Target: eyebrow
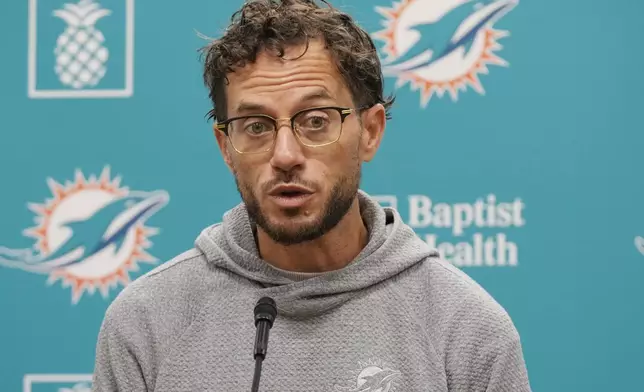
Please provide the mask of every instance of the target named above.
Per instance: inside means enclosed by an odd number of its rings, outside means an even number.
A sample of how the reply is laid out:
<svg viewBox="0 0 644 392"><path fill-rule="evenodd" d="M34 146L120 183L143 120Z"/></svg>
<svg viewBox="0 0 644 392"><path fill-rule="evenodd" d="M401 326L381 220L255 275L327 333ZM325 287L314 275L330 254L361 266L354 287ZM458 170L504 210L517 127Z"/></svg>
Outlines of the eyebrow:
<svg viewBox="0 0 644 392"><path fill-rule="evenodd" d="M249 102L242 101L237 107L235 112L239 115L239 114L260 112L264 111L265 107L265 106L260 104Z"/></svg>
<svg viewBox="0 0 644 392"><path fill-rule="evenodd" d="M239 104L236 109L236 113L239 115L245 113L264 113L267 109L267 107L263 105L258 103L242 101ZM332 100L333 98L329 92L326 89L322 88L307 94L298 100L299 103L305 103L320 100Z"/></svg>
<svg viewBox="0 0 644 392"><path fill-rule="evenodd" d="M326 89L322 88L315 91L305 95L305 96L300 99L300 102L307 102L319 100L324 99L328 99L330 100L334 98L331 95Z"/></svg>

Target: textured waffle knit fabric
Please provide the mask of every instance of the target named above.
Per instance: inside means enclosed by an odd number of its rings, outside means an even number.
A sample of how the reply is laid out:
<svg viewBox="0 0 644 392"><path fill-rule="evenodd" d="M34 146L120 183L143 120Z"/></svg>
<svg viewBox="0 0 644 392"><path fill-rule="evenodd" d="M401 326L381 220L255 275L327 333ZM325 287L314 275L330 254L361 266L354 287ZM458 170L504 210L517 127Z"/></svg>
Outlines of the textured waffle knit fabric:
<svg viewBox="0 0 644 392"><path fill-rule="evenodd" d="M271 267L258 256L252 225L242 204L227 212L221 222L205 229L196 240L195 247L158 267L127 286L108 308L98 339L93 391L147 391L164 392L247 391L251 387L254 369L253 350L256 330L253 320L253 309L259 297L270 296L277 302L278 314L270 334L267 357L263 364L260 390L280 392L374 391L425 392L461 391L516 392L530 391L519 335L506 311L478 285L461 271L442 259L405 224L396 210L382 207L361 190L359 196L363 218L369 231L369 243L352 263L340 270L302 278Z"/></svg>

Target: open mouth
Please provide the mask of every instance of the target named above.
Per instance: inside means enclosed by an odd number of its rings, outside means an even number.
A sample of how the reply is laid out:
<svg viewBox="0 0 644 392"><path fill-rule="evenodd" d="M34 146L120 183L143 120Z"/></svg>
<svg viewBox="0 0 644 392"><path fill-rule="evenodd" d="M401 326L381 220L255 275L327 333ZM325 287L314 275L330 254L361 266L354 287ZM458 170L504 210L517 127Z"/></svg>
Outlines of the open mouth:
<svg viewBox="0 0 644 392"><path fill-rule="evenodd" d="M298 197L310 194L313 192L307 188L297 185L279 185L271 190L270 195L278 197Z"/></svg>
<svg viewBox="0 0 644 392"><path fill-rule="evenodd" d="M269 193L273 198L274 202L283 208L298 208L303 206L309 199L313 192L306 188L298 186L283 185L275 188Z"/></svg>
<svg viewBox="0 0 644 392"><path fill-rule="evenodd" d="M290 198L293 197L299 197L310 194L310 193L304 191L298 190L287 190L276 193L280 197Z"/></svg>

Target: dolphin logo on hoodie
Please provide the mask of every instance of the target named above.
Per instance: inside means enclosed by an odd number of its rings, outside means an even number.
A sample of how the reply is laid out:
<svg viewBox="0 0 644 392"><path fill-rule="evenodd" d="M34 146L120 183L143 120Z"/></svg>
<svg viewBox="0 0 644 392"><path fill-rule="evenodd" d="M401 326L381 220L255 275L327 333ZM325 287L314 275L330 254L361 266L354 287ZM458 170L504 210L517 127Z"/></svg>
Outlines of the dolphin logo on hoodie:
<svg viewBox="0 0 644 392"><path fill-rule="evenodd" d="M119 282L125 285L129 282L129 271L136 270L138 261L150 262L157 261L143 250L151 245L147 238L157 232L144 226L145 222L168 203L169 197L166 191L142 192L130 191L119 186L120 178L109 180L109 168L105 168L100 178L91 177L87 180L78 170L75 182L63 186L50 179L49 184L54 197L43 205L31 204L29 208L38 214L35 220L38 225L24 233L38 240L33 249L11 248L0 246L0 267L16 269L32 273L50 275L50 283L59 279L72 286L73 303L77 303L84 291L92 291L98 287L105 298L110 285Z"/></svg>
<svg viewBox="0 0 644 392"><path fill-rule="evenodd" d="M390 8L376 7L376 11L385 17L385 29L375 33L373 37L384 42L383 73L387 76L398 78L397 88L408 82L412 84L413 88L421 90L423 107L434 93L440 96L449 91L453 101L457 100L458 92L469 86L481 94L484 92L478 74L487 73L487 65L496 65L507 66L507 62L499 58L495 53L501 49L498 40L510 34L506 31L495 30L494 25L518 4L518 0L405 0Z"/></svg>
<svg viewBox="0 0 644 392"><path fill-rule="evenodd" d="M371 365L366 367L358 374L355 386L349 387L335 386L336 392L387 392L392 391L393 383L397 378L401 376L401 372L395 370L374 365Z"/></svg>

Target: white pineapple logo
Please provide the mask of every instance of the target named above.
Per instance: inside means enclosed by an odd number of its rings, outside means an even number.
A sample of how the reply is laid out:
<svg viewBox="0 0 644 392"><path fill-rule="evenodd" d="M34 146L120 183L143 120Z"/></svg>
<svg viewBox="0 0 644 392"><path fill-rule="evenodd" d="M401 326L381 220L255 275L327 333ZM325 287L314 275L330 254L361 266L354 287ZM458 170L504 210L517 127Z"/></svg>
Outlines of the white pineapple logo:
<svg viewBox="0 0 644 392"><path fill-rule="evenodd" d="M55 71L62 83L75 89L79 89L88 86L96 86L106 73L105 65L109 56L108 50L103 45L105 38L100 30L95 29L96 22L101 18L111 14L109 10L103 8L92 0L81 0L76 4L65 4L63 8L53 12L54 15L64 20L68 25L64 32L57 38L57 45L54 51L56 58Z"/></svg>

